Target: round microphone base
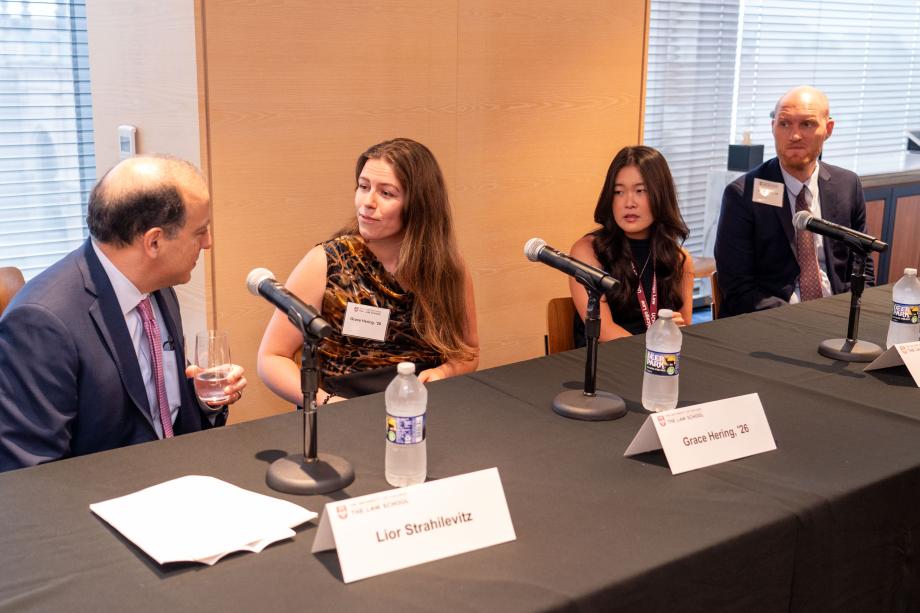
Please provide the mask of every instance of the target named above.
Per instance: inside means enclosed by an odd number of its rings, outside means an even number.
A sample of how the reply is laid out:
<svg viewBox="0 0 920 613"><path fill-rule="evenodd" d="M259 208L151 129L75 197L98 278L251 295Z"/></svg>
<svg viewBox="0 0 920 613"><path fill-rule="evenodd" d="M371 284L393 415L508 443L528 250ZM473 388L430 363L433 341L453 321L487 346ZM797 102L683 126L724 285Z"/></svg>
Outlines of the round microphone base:
<svg viewBox="0 0 920 613"><path fill-rule="evenodd" d="M568 418L592 421L614 420L623 417L627 412L624 400L619 396L603 391L598 391L592 396L586 395L582 390L567 390L558 394L553 401L553 410L558 414Z"/></svg>
<svg viewBox="0 0 920 613"><path fill-rule="evenodd" d="M838 339L829 339L821 342L818 349L819 354L834 360L850 362L871 362L884 352L883 348L876 344L860 340L852 341L848 339L836 338Z"/></svg>
<svg viewBox="0 0 920 613"><path fill-rule="evenodd" d="M304 454L292 454L274 461L270 466L266 478L267 484L274 490L285 493L307 495L328 493L340 490L351 484L355 477L354 470L350 462L338 456L321 454L315 462L306 462Z"/></svg>

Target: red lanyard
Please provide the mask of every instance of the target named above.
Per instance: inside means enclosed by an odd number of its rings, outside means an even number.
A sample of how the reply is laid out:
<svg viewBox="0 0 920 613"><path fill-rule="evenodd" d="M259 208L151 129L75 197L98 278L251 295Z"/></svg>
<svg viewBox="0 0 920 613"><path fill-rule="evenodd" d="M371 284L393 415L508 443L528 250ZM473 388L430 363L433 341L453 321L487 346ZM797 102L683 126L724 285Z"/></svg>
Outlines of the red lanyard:
<svg viewBox="0 0 920 613"><path fill-rule="evenodd" d="M654 269L654 262L653 265L653 275L651 289L651 306L646 299L644 290L642 286L642 280L636 270L635 264L631 262L632 270L637 277L637 284L636 293L645 323L647 329L650 328L657 318L658 310L657 275Z"/></svg>

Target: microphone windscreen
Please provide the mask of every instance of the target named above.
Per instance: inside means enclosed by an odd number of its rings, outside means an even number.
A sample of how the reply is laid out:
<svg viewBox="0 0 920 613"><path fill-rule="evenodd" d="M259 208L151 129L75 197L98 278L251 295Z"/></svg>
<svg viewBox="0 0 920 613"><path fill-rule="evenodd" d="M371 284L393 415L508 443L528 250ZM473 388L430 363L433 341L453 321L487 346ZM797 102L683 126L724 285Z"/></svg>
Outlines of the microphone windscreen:
<svg viewBox="0 0 920 613"><path fill-rule="evenodd" d="M546 242L539 238L532 238L526 242L524 249L524 253L528 260L535 262L538 261L538 256L541 250L546 246Z"/></svg>
<svg viewBox="0 0 920 613"><path fill-rule="evenodd" d="M246 281L248 290L254 295L259 296L258 287L265 279L273 279L274 277L273 273L269 270L265 268L255 268L247 275L247 279Z"/></svg>
<svg viewBox="0 0 920 613"><path fill-rule="evenodd" d="M810 212L802 210L794 214L793 219L793 225L796 230L801 231L806 229L806 226L809 220L813 218L813 216Z"/></svg>

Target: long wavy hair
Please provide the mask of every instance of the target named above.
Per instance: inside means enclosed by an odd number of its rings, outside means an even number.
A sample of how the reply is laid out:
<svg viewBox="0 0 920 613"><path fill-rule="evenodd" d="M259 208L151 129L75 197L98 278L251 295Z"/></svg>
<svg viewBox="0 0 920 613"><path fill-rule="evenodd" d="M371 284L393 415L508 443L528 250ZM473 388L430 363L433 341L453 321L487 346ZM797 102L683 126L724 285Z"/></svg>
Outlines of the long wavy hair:
<svg viewBox="0 0 920 613"><path fill-rule="evenodd" d="M442 171L428 147L410 139L398 138L374 145L358 157L355 173L356 189L360 174L369 159L382 160L390 164L403 190L402 222L404 234L394 275L403 288L414 293L412 324L418 334L446 359L468 360L475 356L464 340L467 312L464 264L454 236L451 208ZM359 235L357 219L353 219L339 234Z"/></svg>
<svg viewBox="0 0 920 613"><path fill-rule="evenodd" d="M594 214L594 219L601 227L592 232L595 254L605 270L621 282L608 297L608 302L614 311L626 309L633 298L638 280L632 272L633 253L622 229L617 225L613 212L613 203L616 178L620 170L628 166L636 166L641 174L647 193L651 212L654 220L650 228L650 252L657 271L661 271L657 280L660 303L672 305L675 311L684 306L681 294L681 276L686 257L680 248L690 232L680 213L675 185L667 162L658 150L645 146L630 146L620 150L611 162Z"/></svg>

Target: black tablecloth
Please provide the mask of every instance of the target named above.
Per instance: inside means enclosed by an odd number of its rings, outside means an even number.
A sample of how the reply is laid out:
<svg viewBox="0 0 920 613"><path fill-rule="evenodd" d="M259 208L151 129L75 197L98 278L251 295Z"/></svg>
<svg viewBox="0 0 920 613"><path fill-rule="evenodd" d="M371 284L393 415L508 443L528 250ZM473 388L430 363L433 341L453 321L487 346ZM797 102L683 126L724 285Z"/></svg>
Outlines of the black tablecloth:
<svg viewBox="0 0 920 613"><path fill-rule="evenodd" d="M293 413L0 475L0 610L407 610L655 610L876 611L920 610L920 571L917 564L920 515L920 392L903 368L863 374L862 365L835 363L816 354L819 341L845 334L848 295L685 328L680 387L681 406L754 392L760 394L778 450L672 477L661 451L627 459L622 454L646 416L640 405L644 336L614 341L599 349L598 387L624 396L630 412L613 423L564 420L548 408L563 386L580 387L584 350L537 359L430 384L428 431L429 478L438 478L498 466L517 535L517 541L346 585L342 582L335 553L310 554L316 523L299 528L296 537L255 554L234 554L212 567L188 564L158 565L90 512L87 505L187 474L211 475L245 488L291 500L319 512L327 501L383 490L384 410L382 394L320 409L320 449L346 456L356 466L355 484L333 496L298 497L271 492L264 483L268 463L284 454L301 450L301 416ZM883 344L890 305L890 286L866 292L860 338ZM171 521L204 522L220 509L202 509Z"/></svg>

